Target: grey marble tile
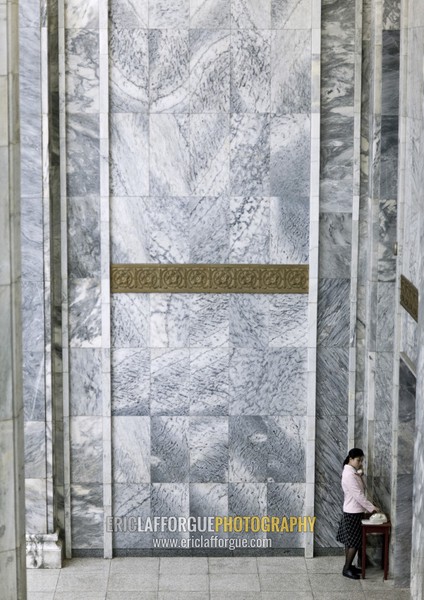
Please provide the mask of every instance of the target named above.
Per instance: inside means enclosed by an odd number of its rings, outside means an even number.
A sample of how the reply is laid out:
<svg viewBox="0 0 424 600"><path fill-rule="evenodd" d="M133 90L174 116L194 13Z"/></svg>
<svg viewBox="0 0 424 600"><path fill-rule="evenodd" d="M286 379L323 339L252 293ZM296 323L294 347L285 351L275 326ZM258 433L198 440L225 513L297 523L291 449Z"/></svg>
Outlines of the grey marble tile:
<svg viewBox="0 0 424 600"><path fill-rule="evenodd" d="M241 483L245 482L250 483L260 482L264 483L266 478L268 451L268 431L266 419L256 416L238 416L229 418L229 483Z"/></svg>
<svg viewBox="0 0 424 600"><path fill-rule="evenodd" d="M230 4L224 0L190 0L190 28L207 29L230 29Z"/></svg>
<svg viewBox="0 0 424 600"><path fill-rule="evenodd" d="M189 481L190 466L189 445L189 417L152 417L151 422L151 481L155 483L181 483Z"/></svg>
<svg viewBox="0 0 424 600"><path fill-rule="evenodd" d="M72 548L76 549L91 548L103 548L103 531L104 527L103 510L103 486L96 484L86 485L71 485L71 492L72 528Z"/></svg>
<svg viewBox="0 0 424 600"><path fill-rule="evenodd" d="M190 198L189 205L189 236L190 262L195 263L211 263L220 264L227 263L229 258L229 199L224 196L216 198L212 197L196 197Z"/></svg>
<svg viewBox="0 0 424 600"><path fill-rule="evenodd" d="M385 0L383 3L383 30L394 29L400 29L400 18L401 6L399 0Z"/></svg>
<svg viewBox="0 0 424 600"><path fill-rule="evenodd" d="M80 348L74 348L70 350L70 414L74 416L87 416L102 415L103 411L102 392L102 361L100 349Z"/></svg>
<svg viewBox="0 0 424 600"><path fill-rule="evenodd" d="M181 29L176 30L153 29L149 30L149 95L151 112L181 113L188 112L189 102L189 31ZM164 0L167 4L172 5L168 0Z"/></svg>
<svg viewBox="0 0 424 600"><path fill-rule="evenodd" d="M112 498L113 506L113 517L130 517L141 518L143 522L150 516L150 484L119 484L115 483L113 486L113 494ZM115 531L113 535L113 544L115 548L150 548L151 544L152 534L148 532L133 531Z"/></svg>
<svg viewBox="0 0 424 600"><path fill-rule="evenodd" d="M21 142L21 196L32 196L39 195L41 198L42 190L42 162L40 150L41 144L41 134L37 131L30 134L25 132L25 126L23 126L20 138Z"/></svg>
<svg viewBox="0 0 424 600"><path fill-rule="evenodd" d="M152 516L189 516L189 485L185 483L153 483L151 490L151 504Z"/></svg>
<svg viewBox="0 0 424 600"><path fill-rule="evenodd" d="M272 197L270 200L270 262L280 264L298 264L307 263L309 259L309 197L300 197L280 198Z"/></svg>
<svg viewBox="0 0 424 600"><path fill-rule="evenodd" d="M398 115L393 115L387 116L383 115L381 119L381 168L380 193L382 198L396 198L397 194L398 180L397 175L398 153Z"/></svg>
<svg viewBox="0 0 424 600"><path fill-rule="evenodd" d="M212 515L223 516L228 516L228 505L229 499L228 484L214 483L192 483L189 488L190 500L190 514L196 517L201 516L208 517Z"/></svg>
<svg viewBox="0 0 424 600"><path fill-rule="evenodd" d="M350 283L349 279L321 279L319 286L318 319L318 345L327 347L336 346L340 346L348 343L349 335L349 305Z"/></svg>
<svg viewBox="0 0 424 600"><path fill-rule="evenodd" d="M24 352L37 352L44 351L44 308L43 285L41 282L37 282L23 281L21 288L22 314L22 329L25 333L22 344Z"/></svg>
<svg viewBox="0 0 424 600"><path fill-rule="evenodd" d="M101 307L100 284L98 280L86 278L87 279L75 279L70 287L69 294L69 325L70 343L71 347L99 347L101 340Z"/></svg>
<svg viewBox="0 0 424 600"><path fill-rule="evenodd" d="M112 113L109 120L110 124L110 184L111 194L117 196L141 196L149 194L148 166L149 162L148 145L149 129L148 116L138 113Z"/></svg>
<svg viewBox="0 0 424 600"><path fill-rule="evenodd" d="M309 29L311 24L311 0L271 0L271 23L272 29L283 29L287 30L296 29Z"/></svg>
<svg viewBox="0 0 424 600"><path fill-rule="evenodd" d="M150 295L140 294L115 294L111 296L111 334L112 346L116 348L139 347L148 347L150 344Z"/></svg>
<svg viewBox="0 0 424 600"><path fill-rule="evenodd" d="M92 114L75 114L67 120L67 192L69 196L85 196L91 194L98 195L100 190L99 132L99 119L98 115Z"/></svg>
<svg viewBox="0 0 424 600"><path fill-rule="evenodd" d="M149 0L138 0L136 3L131 0L111 0L109 7L109 14L111 22L115 27L136 28L140 28L147 29L149 16L148 12L149 6Z"/></svg>
<svg viewBox="0 0 424 600"><path fill-rule="evenodd" d="M24 419L27 421L44 421L45 417L45 403L44 352L23 352L23 387Z"/></svg>
<svg viewBox="0 0 424 600"><path fill-rule="evenodd" d="M382 48L382 91L381 102L382 100L381 111L382 115L390 115L397 116L399 111L399 71L400 49L400 31L393 31L383 31L382 36L383 47Z"/></svg>
<svg viewBox="0 0 424 600"><path fill-rule="evenodd" d="M230 130L229 115L221 114L192 114L190 118L190 157L191 187L193 194L218 197L222 194L229 193L229 168Z"/></svg>
<svg viewBox="0 0 424 600"><path fill-rule="evenodd" d="M299 294L289 294L285 295L272 295L268 297L269 309L269 347L293 347L298 348L307 346L308 324L308 300L307 295Z"/></svg>
<svg viewBox="0 0 424 600"><path fill-rule="evenodd" d="M190 296L187 294L152 294L150 298L150 345L154 348L171 348L184 347L188 346L189 336L189 330L187 326L190 308Z"/></svg>
<svg viewBox="0 0 424 600"><path fill-rule="evenodd" d="M40 5L38 1L34 0L33 1L24 3L19 5L19 25L20 29L33 27L34 29L40 25Z"/></svg>
<svg viewBox="0 0 424 600"><path fill-rule="evenodd" d="M377 352L375 360L375 419L390 421L392 418L392 405L393 383L393 365L394 363L393 352L390 351L386 352Z"/></svg>
<svg viewBox="0 0 424 600"><path fill-rule="evenodd" d="M306 426L304 417L268 417L267 421L268 429L268 446L269 450L268 459L268 466L267 470L268 482L287 483L304 482L306 477L305 448Z"/></svg>
<svg viewBox="0 0 424 600"><path fill-rule="evenodd" d="M190 482L197 483L207 483L211 482L220 483L228 482L228 419L225 417L204 417L190 417L189 443L190 451Z"/></svg>
<svg viewBox="0 0 424 600"><path fill-rule="evenodd" d="M208 26L200 29L192 29L189 36L190 46L190 108L192 113L202 113L229 112L230 94L230 32L225 29L211 30ZM208 4L212 5L216 0L191 0L200 4L192 19L201 21L203 13ZM217 16L225 18L225 12L229 10L229 4L225 3L223 10L217 5Z"/></svg>
<svg viewBox="0 0 424 600"><path fill-rule="evenodd" d="M232 31L231 40L231 111L237 113L265 113L270 111L271 79L271 31L262 31L251 29Z"/></svg>
<svg viewBox="0 0 424 600"><path fill-rule="evenodd" d="M349 360L348 349L335 347L327 348L323 347L319 349L317 360L317 373L316 410L317 418L325 419L335 415L347 415L348 406L346 401L348 390L348 378Z"/></svg>
<svg viewBox="0 0 424 600"><path fill-rule="evenodd" d="M190 177L189 123L189 116L181 114L150 114L150 194L158 196L187 196L191 194Z"/></svg>
<svg viewBox="0 0 424 600"><path fill-rule="evenodd" d="M374 423L373 458L372 470L373 482L377 478L386 479L386 474L391 481L391 466L387 458L391 454L392 438L392 424L390 420L383 420L383 415L380 415L378 411L375 411L376 419ZM368 477L367 486L369 497L378 496L378 488L373 490ZM402 456L402 463L404 458L411 464L411 457Z"/></svg>
<svg viewBox="0 0 424 600"><path fill-rule="evenodd" d="M231 23L233 28L246 29L269 29L271 25L271 0L234 0L231 4L231 15L232 19Z"/></svg>
<svg viewBox="0 0 424 600"><path fill-rule="evenodd" d="M147 112L149 107L149 92L148 33L146 29L128 28L128 26L111 27L109 42L109 99L111 112Z"/></svg>
<svg viewBox="0 0 424 600"><path fill-rule="evenodd" d="M228 415L228 408L230 399L229 376L229 352L227 348L190 348L190 386L189 390L190 402L190 415L220 416L224 416Z"/></svg>
<svg viewBox="0 0 424 600"><path fill-rule="evenodd" d="M409 474L413 473L414 467L414 454L415 432L415 421L404 422L399 424L398 450L397 456L398 458L398 474L401 475ZM390 439L387 435L385 440L389 441Z"/></svg>
<svg viewBox="0 0 424 600"><path fill-rule="evenodd" d="M270 238L270 199L262 197L232 197L230 201L230 247L229 260L233 263L267 263L269 260Z"/></svg>
<svg viewBox="0 0 424 600"><path fill-rule="evenodd" d="M244 515L248 516L252 515L263 516L267 514L267 483L230 483L228 487L228 498L229 514L235 516L240 515Z"/></svg>
<svg viewBox="0 0 424 600"><path fill-rule="evenodd" d="M140 197L112 197L110 201L111 209L110 229L111 249L111 259L112 263L145 263L150 262L150 222L148 216L150 212L150 202L148 198Z"/></svg>
<svg viewBox="0 0 424 600"><path fill-rule="evenodd" d="M46 424L42 421L26 421L24 425L25 459L25 478L46 478Z"/></svg>
<svg viewBox="0 0 424 600"><path fill-rule="evenodd" d="M70 418L71 458L71 477L73 483L101 483L103 480L103 439L102 418L97 416L77 416Z"/></svg>
<svg viewBox="0 0 424 600"><path fill-rule="evenodd" d="M159 1L149 2L149 28L166 29L187 29L189 25L190 7L190 0L157 0Z"/></svg>
<svg viewBox="0 0 424 600"><path fill-rule="evenodd" d="M378 280L387 282L395 280L396 274L396 257L394 254L394 247L397 237L397 204L396 200L380 200L379 211L379 234L378 257Z"/></svg>
<svg viewBox="0 0 424 600"><path fill-rule="evenodd" d="M66 31L65 52L66 84L66 103L68 112L77 113L97 113L99 110L99 41L98 32L90 29L69 29Z"/></svg>
<svg viewBox="0 0 424 600"><path fill-rule="evenodd" d="M189 350L184 348L176 349L152 349L151 356L151 415L173 416L187 415L189 411Z"/></svg>
<svg viewBox="0 0 424 600"><path fill-rule="evenodd" d="M311 97L310 65L311 41L311 33L307 30L274 30L271 37L271 109L273 113L281 114L304 113L310 113ZM281 69L281 56L285 56L285 68Z"/></svg>
<svg viewBox="0 0 424 600"><path fill-rule="evenodd" d="M22 279L26 281L42 281L44 268L43 259L43 217L42 213L43 209L41 198L24 198L21 199L21 259Z"/></svg>
<svg viewBox="0 0 424 600"><path fill-rule="evenodd" d="M46 484L46 479L42 478L27 478L25 481L25 520L26 532L30 534L36 534L47 530L47 507Z"/></svg>
<svg viewBox="0 0 424 600"><path fill-rule="evenodd" d="M349 278L351 271L352 237L352 217L351 213L323 213L320 217L319 233L320 239L320 260L319 271L320 277L332 279L343 278Z"/></svg>
<svg viewBox="0 0 424 600"><path fill-rule="evenodd" d="M150 483L150 418L143 416L117 416L112 418L112 440L113 480L118 483Z"/></svg>
<svg viewBox="0 0 424 600"><path fill-rule="evenodd" d="M269 350L268 357L268 379L266 391L266 397L265 414L272 415L290 416L295 415L299 416L306 414L307 393L307 353L306 348L275 348Z"/></svg>
<svg viewBox="0 0 424 600"><path fill-rule="evenodd" d="M41 43L40 30L36 27L22 27L22 24L19 30L19 42L20 54L19 61L21 73L19 80L20 102L20 110L22 121L22 133L29 133L29 127L32 127L32 121L28 117L34 114L34 109L41 110L41 72L40 53ZM24 7L19 7L21 12L26 11L33 12L30 3L26 2ZM36 15L28 15L30 19L34 17L39 20L40 14L40 8L38 4L38 10ZM40 129L41 125L38 119L37 129Z"/></svg>
<svg viewBox="0 0 424 600"><path fill-rule="evenodd" d="M234 348L230 356L229 375L230 391L229 414L234 415L250 415L267 414L267 409L269 401L268 395L269 391L267 384L268 382L268 354L264 351L252 348Z"/></svg>
<svg viewBox="0 0 424 600"><path fill-rule="evenodd" d="M65 18L65 28L78 28L95 29L99 27L98 4L95 0L88 0L82 8L79 5L78 0L67 0Z"/></svg>
<svg viewBox="0 0 424 600"><path fill-rule="evenodd" d="M149 404L150 396L150 353L148 349L128 349L113 349L111 357L111 375L112 397L112 415L117 416L130 416L132 415L143 416L150 414L150 408Z"/></svg>
<svg viewBox="0 0 424 600"><path fill-rule="evenodd" d="M415 375L411 371L403 360L400 360L399 369L399 422L408 422L415 419L416 389L417 384Z"/></svg>
<svg viewBox="0 0 424 600"><path fill-rule="evenodd" d="M268 346L269 340L269 309L268 300L265 295L257 294L234 294L230 296L229 312L230 316L230 335L229 339L231 346L238 348L249 348L264 349Z"/></svg>
<svg viewBox="0 0 424 600"><path fill-rule="evenodd" d="M151 261L159 263L185 263L189 261L189 240L188 236L189 222L189 198L176 198L164 197L151 198L150 202L149 225L149 253Z"/></svg>
<svg viewBox="0 0 424 600"><path fill-rule="evenodd" d="M388 283L378 282L377 303L377 322L376 337L377 349L381 351L390 351L393 347L394 323L395 317L394 310L396 294L395 283L390 282Z"/></svg>
<svg viewBox="0 0 424 600"><path fill-rule="evenodd" d="M229 321L230 317L229 296L222 294L195 294L190 297L189 343L191 348L201 347L202 348L209 347L228 346L229 338Z"/></svg>
<svg viewBox="0 0 424 600"><path fill-rule="evenodd" d="M304 514L305 498L305 484L299 483L268 483L267 488L267 508L269 517L276 516L280 517L286 515L300 516ZM304 533L294 532L272 533L268 533L267 537L272 540L273 547L300 548L304 547Z"/></svg>
<svg viewBox="0 0 424 600"><path fill-rule="evenodd" d="M322 66L321 101L325 107L352 106L354 101L354 28L353 30L354 17L349 21L343 21L336 18L333 23L323 21L322 52L325 57ZM332 7L323 7L323 11L329 11ZM346 12L351 12L353 7L346 7Z"/></svg>
<svg viewBox="0 0 424 600"><path fill-rule="evenodd" d="M255 194L269 196L270 146L270 115L250 114L232 114L231 119L230 167L231 191L232 195L245 196Z"/></svg>
<svg viewBox="0 0 424 600"><path fill-rule="evenodd" d="M270 175L270 190L272 195L280 197L287 203L297 203L299 198L309 198L310 166L310 119L309 114L291 114L282 116L273 116L271 122L271 152Z"/></svg>
<svg viewBox="0 0 424 600"><path fill-rule="evenodd" d="M68 277L76 279L95 277L100 277L100 205L99 198L92 197L86 198L72 197L68 199Z"/></svg>

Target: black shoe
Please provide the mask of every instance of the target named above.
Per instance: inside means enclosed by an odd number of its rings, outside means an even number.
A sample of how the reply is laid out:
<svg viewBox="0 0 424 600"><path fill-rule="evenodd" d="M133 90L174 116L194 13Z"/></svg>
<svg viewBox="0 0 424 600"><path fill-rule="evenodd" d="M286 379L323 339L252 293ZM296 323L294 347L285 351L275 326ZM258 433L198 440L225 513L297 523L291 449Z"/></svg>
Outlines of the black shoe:
<svg viewBox="0 0 424 600"><path fill-rule="evenodd" d="M352 564L351 569L353 572L359 574L357 575L361 575L362 571L362 569L353 565Z"/></svg>
<svg viewBox="0 0 424 600"><path fill-rule="evenodd" d="M359 574L355 573L352 569L343 569L342 574L346 577L357 580L361 578L360 577Z"/></svg>

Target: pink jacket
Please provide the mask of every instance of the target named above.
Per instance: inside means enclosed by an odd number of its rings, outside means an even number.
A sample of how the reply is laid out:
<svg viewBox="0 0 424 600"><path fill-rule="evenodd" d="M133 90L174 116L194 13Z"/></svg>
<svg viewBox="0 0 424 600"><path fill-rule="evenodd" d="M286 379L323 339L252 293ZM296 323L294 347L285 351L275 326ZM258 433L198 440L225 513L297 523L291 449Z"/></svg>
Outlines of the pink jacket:
<svg viewBox="0 0 424 600"><path fill-rule="evenodd" d="M371 512L377 509L372 503L368 501L365 495L365 486L361 476L356 473L356 469L350 465L345 465L342 474L342 486L344 494L344 498L343 511L347 513L352 513Z"/></svg>

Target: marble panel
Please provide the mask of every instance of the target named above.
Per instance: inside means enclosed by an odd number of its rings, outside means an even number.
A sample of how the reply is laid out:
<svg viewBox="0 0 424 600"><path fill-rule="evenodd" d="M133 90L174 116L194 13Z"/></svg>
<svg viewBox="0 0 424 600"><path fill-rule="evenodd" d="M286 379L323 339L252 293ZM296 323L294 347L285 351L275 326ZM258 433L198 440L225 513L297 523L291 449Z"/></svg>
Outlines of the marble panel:
<svg viewBox="0 0 424 600"><path fill-rule="evenodd" d="M399 422L402 423L408 422L415 419L416 388L416 377L410 370L405 363L401 359L399 367L399 381L400 385L399 392Z"/></svg>
<svg viewBox="0 0 424 600"><path fill-rule="evenodd" d="M117 416L112 418L112 444L113 480L118 483L150 483L150 418L143 416Z"/></svg>
<svg viewBox="0 0 424 600"><path fill-rule="evenodd" d="M229 495L228 484L214 483L192 483L189 488L190 510L190 515L197 517L200 516L228 516L228 511Z"/></svg>
<svg viewBox="0 0 424 600"><path fill-rule="evenodd" d="M351 106L354 104L354 78L355 74L354 63L355 59L354 46L355 35L353 26L354 18L350 22L346 21L337 23L323 23L322 46L321 52L326 57L322 64L321 87L321 101L324 108Z"/></svg>
<svg viewBox="0 0 424 600"><path fill-rule="evenodd" d="M172 416L187 415L189 411L189 350L185 348L171 349L157 349L153 348L151 352L151 415Z"/></svg>
<svg viewBox="0 0 424 600"><path fill-rule="evenodd" d="M336 346L347 346L349 339L349 328L350 306L349 302L350 294L350 281L347 279L322 279L319 284L318 323L317 329L318 339L318 345L327 347Z"/></svg>
<svg viewBox="0 0 424 600"><path fill-rule="evenodd" d="M27 28L31 27L36 28L40 26L40 5L38 0L34 0L31 2L19 3L19 25L20 29Z"/></svg>
<svg viewBox="0 0 424 600"><path fill-rule="evenodd" d="M231 4L226 0L190 0L190 28L207 29L230 29L230 8Z"/></svg>
<svg viewBox="0 0 424 600"><path fill-rule="evenodd" d="M229 341L230 299L229 295L213 294L195 294L190 297L189 341L190 348L228 346Z"/></svg>
<svg viewBox="0 0 424 600"><path fill-rule="evenodd" d="M311 26L311 12L312 4L311 0L272 0L271 4L271 23L272 29L282 29L286 30L301 29L309 29Z"/></svg>
<svg viewBox="0 0 424 600"><path fill-rule="evenodd" d="M307 351L303 348L274 348L269 350L268 357L268 379L265 391L266 403L260 414L288 416L300 416L306 414L307 406Z"/></svg>
<svg viewBox="0 0 424 600"><path fill-rule="evenodd" d="M78 416L70 418L71 458L71 479L73 483L101 483L103 480L103 437L102 418L94 416Z"/></svg>
<svg viewBox="0 0 424 600"><path fill-rule="evenodd" d="M185 483L153 483L151 489L151 508L152 516L189 516L189 485Z"/></svg>
<svg viewBox="0 0 424 600"><path fill-rule="evenodd" d="M44 303L43 284L40 282L23 281L21 288L22 314L22 329L25 333L23 340L23 352L39 352L44 351ZM28 358L31 355L27 354Z"/></svg>
<svg viewBox="0 0 424 600"><path fill-rule="evenodd" d="M41 421L26 421L24 425L25 467L25 477L34 479L46 477L46 424Z"/></svg>
<svg viewBox="0 0 424 600"><path fill-rule="evenodd" d="M80 197L92 194L98 195L100 190L100 171L99 148L99 119L98 115L92 114L75 114L67 120L67 129L66 133L67 145L67 192L69 196L78 196Z"/></svg>
<svg viewBox="0 0 424 600"><path fill-rule="evenodd" d="M190 415L219 416L224 416L228 415L228 408L230 399L229 376L229 352L227 348L190 348L190 385L189 389L190 405Z"/></svg>
<svg viewBox="0 0 424 600"><path fill-rule="evenodd" d="M229 483L241 483L246 482L250 483L259 482L264 483L266 480L268 453L268 435L267 420L258 416L238 416L229 418Z"/></svg>
<svg viewBox="0 0 424 600"><path fill-rule="evenodd" d="M392 417L392 411L393 379L393 365L394 363L393 352L377 352L375 362L375 411L376 419L388 421L391 421Z"/></svg>
<svg viewBox="0 0 424 600"><path fill-rule="evenodd" d="M325 419L335 415L347 415L348 409L347 399L349 380L349 352L347 347L333 347L327 348L320 348L317 356L316 405L316 410L317 418L321 419Z"/></svg>
<svg viewBox="0 0 424 600"><path fill-rule="evenodd" d="M98 280L86 278L87 279L75 279L70 287L69 294L69 327L70 343L71 347L100 347L101 343L101 303L100 284Z"/></svg>
<svg viewBox="0 0 424 600"><path fill-rule="evenodd" d="M267 513L267 484L263 483L230 483L228 487L228 502L229 514L233 516L241 515L242 516L252 516L250 515L265 516Z"/></svg>
<svg viewBox="0 0 424 600"><path fill-rule="evenodd" d="M150 517L150 484L113 484L113 517L135 517L144 520ZM147 532L134 531L136 532L127 531L123 532L117 531L113 533L113 544L114 548L151 548L152 533Z"/></svg>
<svg viewBox="0 0 424 600"><path fill-rule="evenodd" d="M271 31L245 29L232 32L231 39L231 111L237 113L265 113L270 112L271 70Z"/></svg>
<svg viewBox="0 0 424 600"><path fill-rule="evenodd" d="M191 194L190 177L189 121L189 116L181 114L150 114L150 194L157 196L187 196Z"/></svg>
<svg viewBox="0 0 424 600"><path fill-rule="evenodd" d="M150 346L153 348L168 348L187 347L189 344L189 330L188 326L190 310L191 298L189 294L152 294L150 297Z"/></svg>
<svg viewBox="0 0 424 600"><path fill-rule="evenodd" d="M396 29L400 29L400 21L401 3L397 0L384 0L383 5L383 30Z"/></svg>
<svg viewBox="0 0 424 600"><path fill-rule="evenodd" d="M21 200L21 270L22 280L35 282L43 280L44 273L43 254L43 217L42 213L43 209L41 198L29 198L23 197Z"/></svg>
<svg viewBox="0 0 424 600"><path fill-rule="evenodd" d="M136 113L149 111L149 75L148 52L148 33L146 29L130 28L126 27L115 27L111 29L109 40L109 99L111 112Z"/></svg>
<svg viewBox="0 0 424 600"><path fill-rule="evenodd" d="M398 428L398 445L397 449L398 471L398 475L413 474L414 468L414 453L415 431L415 421L408 421L410 422L399 423Z"/></svg>
<svg viewBox="0 0 424 600"><path fill-rule="evenodd" d="M189 75L190 71L189 52L189 30L182 30L150 29L149 34L149 97L150 111L154 113L183 113L188 112L189 104ZM167 4L172 5L168 0L164 0Z"/></svg>
<svg viewBox="0 0 424 600"><path fill-rule="evenodd" d="M382 81L381 102L382 100L381 111L382 115L389 115L398 116L399 110L399 71L400 49L400 31L392 31L382 31Z"/></svg>
<svg viewBox="0 0 424 600"><path fill-rule="evenodd" d="M117 416L133 416L131 415L144 416L150 414L150 353L148 349L113 349L111 357L111 375L112 397L112 415Z"/></svg>
<svg viewBox="0 0 424 600"><path fill-rule="evenodd" d="M250 30L257 29L269 29L271 25L271 0L233 0L231 3L231 24L233 29L246 29Z"/></svg>
<svg viewBox="0 0 424 600"><path fill-rule="evenodd" d="M376 336L377 349L380 351L388 351L392 350L393 346L395 311L396 287L394 282L387 283L379 282L378 284L377 301L377 323Z"/></svg>
<svg viewBox="0 0 424 600"><path fill-rule="evenodd" d="M196 197L190 198L189 205L189 239L190 257L189 262L194 263L211 263L220 264L227 263L229 259L229 201L227 197L223 196L218 198L202 197Z"/></svg>
<svg viewBox="0 0 424 600"><path fill-rule="evenodd" d="M153 29L187 29L189 25L190 7L190 0L156 0L153 2L149 2L149 27Z"/></svg>
<svg viewBox="0 0 424 600"><path fill-rule="evenodd" d="M220 113L229 112L230 100L230 31L223 29L211 30L212 22L199 29L192 29L189 34L190 48L190 109L192 113ZM229 19L229 3L223 0L190 0L194 2L199 2L199 6L195 11L192 17L193 21L202 23L204 13L208 11L209 5L215 4L217 23ZM220 7L219 2L225 5Z"/></svg>
<svg viewBox="0 0 424 600"><path fill-rule="evenodd" d="M305 114L292 114L281 116L273 116L271 122L271 148L270 181L271 195L283 198L285 202L292 204L297 203L299 198L309 198L310 168L310 116Z"/></svg>
<svg viewBox="0 0 424 600"><path fill-rule="evenodd" d="M270 115L250 114L232 114L231 120L230 165L231 193L235 195L244 196L257 194L268 196L270 184Z"/></svg>
<svg viewBox="0 0 424 600"><path fill-rule="evenodd" d="M230 247L229 260L233 263L265 263L269 262L270 237L270 199L262 197L232 197L230 201Z"/></svg>
<svg viewBox="0 0 424 600"><path fill-rule="evenodd" d="M20 138L21 143L20 148L20 155L21 159L20 163L21 173L21 188L21 194L23 197L28 196L34 197L36 195L41 196L42 192L42 168L41 145L41 137L40 132L33 130L30 135L25 132L25 126L23 126Z"/></svg>
<svg viewBox="0 0 424 600"><path fill-rule="evenodd" d="M110 0L109 7L109 13L111 24L116 27L131 28L137 28L148 29L149 9L149 0L137 0L137 2L133 2L133 0Z"/></svg>
<svg viewBox="0 0 424 600"><path fill-rule="evenodd" d="M293 347L298 348L307 346L308 324L308 299L307 295L299 294L289 294L285 295L272 295L268 297L269 309L269 347Z"/></svg>
<svg viewBox="0 0 424 600"><path fill-rule="evenodd" d="M230 130L229 115L221 114L192 114L190 118L190 159L191 187L193 194L218 197L229 192L229 168Z"/></svg>
<svg viewBox="0 0 424 600"><path fill-rule="evenodd" d="M151 262L164 263L187 263L189 260L189 240L188 236L189 220L189 198L182 198L157 197L150 199L149 230L149 254Z"/></svg>
<svg viewBox="0 0 424 600"><path fill-rule="evenodd" d="M47 515L46 511L47 507L46 486L46 479L42 478L36 478L32 479L28 478L25 481L25 529L26 533L31 534L41 533L47 531Z"/></svg>
<svg viewBox="0 0 424 600"><path fill-rule="evenodd" d="M65 39L66 96L66 108L69 113L97 113L99 110L99 41L98 32L90 29L67 29Z"/></svg>
<svg viewBox="0 0 424 600"><path fill-rule="evenodd" d="M220 483L228 482L228 419L225 417L202 417L190 417L189 441L190 455L190 482L199 483L207 483L211 482Z"/></svg>
<svg viewBox="0 0 424 600"><path fill-rule="evenodd" d="M250 415L267 414L267 410L269 403L268 392L268 357L266 352L252 348L234 348L230 356L229 373L230 394L229 415Z"/></svg>
<svg viewBox="0 0 424 600"><path fill-rule="evenodd" d="M394 247L397 237L397 200L380 200L379 209L379 232L378 255L378 281L390 282L395 280L396 274L396 257L394 254Z"/></svg>
<svg viewBox="0 0 424 600"><path fill-rule="evenodd" d="M306 477L305 449L306 429L305 419L302 417L268 417L267 421L268 427L268 449L269 447L267 474L268 478L268 483L273 482L279 483L280 482L304 482Z"/></svg>
<svg viewBox="0 0 424 600"><path fill-rule="evenodd" d="M412 475L400 475L397 484L398 495L396 503L396 523L394 531L396 542L394 549L394 579L395 587L410 587L411 571L411 555L412 533L412 512L413 479Z"/></svg>
<svg viewBox="0 0 424 600"><path fill-rule="evenodd" d="M398 160L398 114L391 116L382 116L381 121L381 164L380 187L380 196L383 198L397 198L398 176L397 177Z"/></svg>
<svg viewBox="0 0 424 600"><path fill-rule="evenodd" d="M271 112L278 114L309 113L311 105L311 34L309 30L274 30L271 36ZM285 68L281 70L281 59L284 55Z"/></svg>
<svg viewBox="0 0 424 600"><path fill-rule="evenodd" d="M111 334L112 346L116 348L129 348L148 347L150 344L150 295L144 294L116 294L111 296Z"/></svg>
<svg viewBox="0 0 424 600"><path fill-rule="evenodd" d="M384 420L384 413L382 416L376 409L376 413L377 418L374 423L374 432L373 455L372 473L373 479L377 478L386 479L387 474L390 481L391 479L391 472L392 466L389 458L392 454L392 424L391 420ZM368 486L370 490L368 494L372 501L372 494L378 495L380 491L371 491L371 483L368 478ZM399 459L403 461L407 457L398 453ZM390 403L391 398L387 399Z"/></svg>
<svg viewBox="0 0 424 600"><path fill-rule="evenodd" d="M66 4L65 19L65 27L68 28L95 29L99 27L98 1L94 0L87 0L81 8L79 0L67 0Z"/></svg>
<svg viewBox="0 0 424 600"><path fill-rule="evenodd" d="M98 198L79 198L73 197L68 199L68 274L70 278L79 279L100 276L100 203Z"/></svg>
<svg viewBox="0 0 424 600"><path fill-rule="evenodd" d="M152 417L151 422L151 481L155 483L181 483L189 481L190 464L189 447L189 417Z"/></svg>
<svg viewBox="0 0 424 600"><path fill-rule="evenodd" d="M20 113L22 120L22 133L30 133L29 127L31 127L32 121L28 117L34 116L35 110L41 110L41 73L40 50L40 30L35 27L23 27L21 26L19 30L19 46L20 50L19 65L21 75L19 81L20 103ZM31 11L30 4L26 2L25 7L21 9L21 3L19 6L22 11ZM39 118L36 127L39 131L41 123ZM39 18L39 5L37 17Z"/></svg>
<svg viewBox="0 0 424 600"><path fill-rule="evenodd" d="M282 515L303 515L305 510L305 484L299 483L268 483L267 488L267 511L269 516L277 516L281 518ZM267 537L272 540L272 548L301 548L305 546L304 538L306 533L292 532L284 532L282 533L268 533Z"/></svg>
<svg viewBox="0 0 424 600"><path fill-rule="evenodd" d="M114 197L110 199L111 211L110 229L111 251L111 259L112 263L133 263L133 264L150 262L150 230L148 217L150 210L150 203L148 198L140 197Z"/></svg>
<svg viewBox="0 0 424 600"><path fill-rule="evenodd" d="M346 279L350 277L351 271L352 239L352 217L351 213L324 213L320 215L319 233L320 241L319 250L320 258L319 271L320 277L331 279Z"/></svg>
<svg viewBox="0 0 424 600"><path fill-rule="evenodd" d="M140 196L149 194L148 166L149 162L148 145L149 129L148 116L138 113L111 113L109 121L110 125L110 189L112 195L121 196Z"/></svg>
<svg viewBox="0 0 424 600"><path fill-rule="evenodd" d="M269 308L268 299L265 295L257 294L235 294L230 296L229 300L230 328L230 334L229 339L230 345L239 348L267 348L269 341Z"/></svg>
<svg viewBox="0 0 424 600"><path fill-rule="evenodd" d="M309 208L309 197L292 197L289 199L272 197L270 200L270 262L278 264L300 264L309 262L309 223L310 219Z"/></svg>
<svg viewBox="0 0 424 600"><path fill-rule="evenodd" d="M89 484L85 485L71 485L72 532L72 548L77 549L88 548L86 549L103 548L104 515L103 510L103 486L98 484Z"/></svg>
<svg viewBox="0 0 424 600"><path fill-rule="evenodd" d="M74 348L70 350L70 414L74 416L87 416L102 415L103 410L101 378L102 370L102 361L100 349L78 348Z"/></svg>
<svg viewBox="0 0 424 600"><path fill-rule="evenodd" d="M25 421L45 421L45 386L44 371L45 365L44 360L44 352L23 352L23 389L24 417Z"/></svg>

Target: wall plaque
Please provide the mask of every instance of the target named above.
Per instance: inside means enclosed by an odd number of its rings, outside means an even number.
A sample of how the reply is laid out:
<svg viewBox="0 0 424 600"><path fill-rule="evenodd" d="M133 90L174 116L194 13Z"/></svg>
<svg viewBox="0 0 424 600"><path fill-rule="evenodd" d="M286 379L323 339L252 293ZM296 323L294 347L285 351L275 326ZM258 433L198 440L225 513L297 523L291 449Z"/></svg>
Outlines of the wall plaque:
<svg viewBox="0 0 424 600"><path fill-rule="evenodd" d="M418 322L418 302L419 304L418 290L405 276L401 275L401 285L400 302L407 312L411 315L414 320Z"/></svg>

